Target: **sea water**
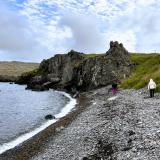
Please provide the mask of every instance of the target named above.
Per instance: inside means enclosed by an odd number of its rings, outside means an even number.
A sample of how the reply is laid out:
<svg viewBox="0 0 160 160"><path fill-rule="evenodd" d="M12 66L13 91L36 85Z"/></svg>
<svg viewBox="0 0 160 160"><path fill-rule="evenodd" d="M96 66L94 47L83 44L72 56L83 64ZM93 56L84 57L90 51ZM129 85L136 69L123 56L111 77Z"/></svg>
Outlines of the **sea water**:
<svg viewBox="0 0 160 160"><path fill-rule="evenodd" d="M68 95L62 92L58 92L53 90L38 92L24 89L27 86L14 84L4 83L0 83L0 149L2 152L8 149L12 148L25 140L33 136L37 133L44 129L58 120L53 120L49 121L45 120L45 115L50 114L55 115L56 118L60 118L66 115L76 104L76 100L73 99Z"/></svg>

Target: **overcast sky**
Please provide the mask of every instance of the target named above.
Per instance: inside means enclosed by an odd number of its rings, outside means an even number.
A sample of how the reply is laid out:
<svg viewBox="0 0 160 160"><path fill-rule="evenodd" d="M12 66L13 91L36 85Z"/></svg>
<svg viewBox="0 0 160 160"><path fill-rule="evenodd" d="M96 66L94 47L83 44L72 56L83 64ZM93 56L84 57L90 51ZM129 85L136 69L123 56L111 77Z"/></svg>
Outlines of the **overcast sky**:
<svg viewBox="0 0 160 160"><path fill-rule="evenodd" d="M39 62L43 59L49 58L58 53L65 53L72 49L82 52L89 53L103 53L107 51L109 46L108 45L111 40L115 41L116 40L123 43L127 50L134 52L160 52L160 0L0 0L0 60L38 61Z"/></svg>

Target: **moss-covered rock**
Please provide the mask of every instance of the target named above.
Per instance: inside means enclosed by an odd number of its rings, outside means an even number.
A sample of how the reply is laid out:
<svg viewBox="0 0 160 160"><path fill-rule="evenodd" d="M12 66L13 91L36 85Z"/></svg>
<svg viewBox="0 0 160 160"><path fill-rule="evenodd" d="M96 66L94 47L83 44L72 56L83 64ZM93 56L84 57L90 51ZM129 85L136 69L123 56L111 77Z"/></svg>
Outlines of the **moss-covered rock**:
<svg viewBox="0 0 160 160"><path fill-rule="evenodd" d="M35 70L28 72L23 73L21 76L19 76L16 82L16 83L21 84L27 84L29 82L31 78L39 74L40 74L39 71L39 69L35 69Z"/></svg>

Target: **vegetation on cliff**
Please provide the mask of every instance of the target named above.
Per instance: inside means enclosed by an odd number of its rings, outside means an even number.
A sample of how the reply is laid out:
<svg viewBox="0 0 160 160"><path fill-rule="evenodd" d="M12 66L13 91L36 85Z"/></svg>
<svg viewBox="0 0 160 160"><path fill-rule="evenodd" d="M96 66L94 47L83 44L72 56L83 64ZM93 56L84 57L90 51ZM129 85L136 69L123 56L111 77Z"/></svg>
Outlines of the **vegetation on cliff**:
<svg viewBox="0 0 160 160"><path fill-rule="evenodd" d="M31 71L22 73L21 76L18 77L17 82L20 84L25 84L25 82L30 80L30 78L35 76L38 75L39 71L39 68L37 68Z"/></svg>
<svg viewBox="0 0 160 160"><path fill-rule="evenodd" d="M148 54L132 53L131 56L132 63L134 64L132 68L132 71L130 76L122 82L121 87L125 89L129 88L133 88L138 89L145 87L149 81L150 78L154 79L157 85L157 87L156 91L159 92L160 92L160 54Z"/></svg>

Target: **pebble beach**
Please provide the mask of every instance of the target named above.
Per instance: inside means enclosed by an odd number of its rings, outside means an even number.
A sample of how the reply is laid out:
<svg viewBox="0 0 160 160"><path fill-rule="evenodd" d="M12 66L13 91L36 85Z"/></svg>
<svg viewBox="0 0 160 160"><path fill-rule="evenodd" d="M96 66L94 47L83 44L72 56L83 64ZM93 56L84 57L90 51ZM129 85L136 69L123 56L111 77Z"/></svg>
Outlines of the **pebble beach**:
<svg viewBox="0 0 160 160"><path fill-rule="evenodd" d="M80 94L79 102L77 106L72 112L55 124L50 126L45 130L23 144L1 155L0 154L0 159L5 160L21 160L25 159L38 160L114 160L112 159L121 160L126 160L130 159L137 160L156 160L160 159L160 152L159 154L160 144L160 94L155 94L155 98L149 98L147 89L135 90L124 90L120 91L115 95L108 93L109 87L105 87L84 93Z"/></svg>

